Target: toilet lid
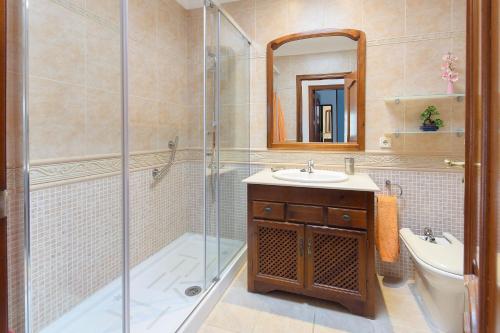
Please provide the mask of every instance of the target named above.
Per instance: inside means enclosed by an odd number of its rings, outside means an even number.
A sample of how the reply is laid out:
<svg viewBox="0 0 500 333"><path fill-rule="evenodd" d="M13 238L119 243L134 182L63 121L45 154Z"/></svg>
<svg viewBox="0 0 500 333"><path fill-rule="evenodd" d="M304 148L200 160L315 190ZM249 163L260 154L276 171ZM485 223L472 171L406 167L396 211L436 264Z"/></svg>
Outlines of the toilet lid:
<svg viewBox="0 0 500 333"><path fill-rule="evenodd" d="M416 257L432 267L445 272L457 275L463 276L463 264L464 248L462 243L458 239L447 233L443 234L448 241L436 244L424 240L411 232L411 230L405 228L400 231L401 236L409 249Z"/></svg>

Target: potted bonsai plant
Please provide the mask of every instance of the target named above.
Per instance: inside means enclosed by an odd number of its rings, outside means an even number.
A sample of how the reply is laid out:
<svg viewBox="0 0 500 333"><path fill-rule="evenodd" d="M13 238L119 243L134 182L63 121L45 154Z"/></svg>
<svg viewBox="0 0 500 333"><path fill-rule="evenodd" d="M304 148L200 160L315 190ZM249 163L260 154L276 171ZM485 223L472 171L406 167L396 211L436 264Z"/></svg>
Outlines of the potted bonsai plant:
<svg viewBox="0 0 500 333"><path fill-rule="evenodd" d="M441 119L437 118L438 119L433 119L434 116L438 116L439 114L438 110L437 109L434 105L430 105L432 106L428 106L421 114L420 117L423 122L420 128L423 131L437 131L439 128L444 127L444 123Z"/></svg>

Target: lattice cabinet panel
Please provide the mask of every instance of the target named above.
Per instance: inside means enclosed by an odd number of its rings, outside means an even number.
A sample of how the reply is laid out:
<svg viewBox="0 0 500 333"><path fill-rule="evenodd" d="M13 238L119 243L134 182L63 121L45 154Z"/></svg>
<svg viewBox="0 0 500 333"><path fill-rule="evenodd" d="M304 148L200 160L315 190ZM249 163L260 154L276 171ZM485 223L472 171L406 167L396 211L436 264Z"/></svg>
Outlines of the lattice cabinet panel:
<svg viewBox="0 0 500 333"><path fill-rule="evenodd" d="M256 256L253 268L257 277L269 281L275 281L280 284L287 283L294 285L303 285L304 278L303 273L304 259L303 255L304 237L304 227L301 225L280 222L262 221L257 221L254 221L254 236L256 240Z"/></svg>
<svg viewBox="0 0 500 333"><path fill-rule="evenodd" d="M366 294L366 232L351 230L321 227L307 226L306 231L307 253L306 261L307 287L312 290L322 290L323 292L342 293L346 293L364 298Z"/></svg>

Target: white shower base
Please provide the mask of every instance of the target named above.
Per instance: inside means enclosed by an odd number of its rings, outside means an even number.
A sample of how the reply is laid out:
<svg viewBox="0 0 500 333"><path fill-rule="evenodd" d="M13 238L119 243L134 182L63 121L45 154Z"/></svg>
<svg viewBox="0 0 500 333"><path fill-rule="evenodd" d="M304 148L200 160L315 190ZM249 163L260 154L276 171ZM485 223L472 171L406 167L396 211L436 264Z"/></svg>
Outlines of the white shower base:
<svg viewBox="0 0 500 333"><path fill-rule="evenodd" d="M202 235L190 233L186 233L152 256L132 269L130 274L131 322L131 333L167 333L174 332L190 314L203 296L203 292L195 296L189 297L184 294L185 288L195 285L203 287L203 256L204 244ZM41 333L59 333L63 332L80 333L122 333L122 282L120 277L97 292L42 330ZM221 239L221 261L222 267L229 263L242 247L245 242L235 240ZM217 239L210 236L207 240L207 276L214 276L217 270L216 251Z"/></svg>

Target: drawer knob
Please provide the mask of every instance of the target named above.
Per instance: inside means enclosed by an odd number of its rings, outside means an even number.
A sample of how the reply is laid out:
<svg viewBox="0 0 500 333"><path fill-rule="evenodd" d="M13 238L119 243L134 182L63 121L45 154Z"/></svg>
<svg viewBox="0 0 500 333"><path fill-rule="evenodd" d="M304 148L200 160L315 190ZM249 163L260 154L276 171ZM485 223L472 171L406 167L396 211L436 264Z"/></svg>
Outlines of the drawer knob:
<svg viewBox="0 0 500 333"><path fill-rule="evenodd" d="M272 210L272 208L270 207L265 207L264 210L266 212L271 212Z"/></svg>
<svg viewBox="0 0 500 333"><path fill-rule="evenodd" d="M352 221L351 220L351 216L347 214L344 214L342 217L343 221L348 222Z"/></svg>

